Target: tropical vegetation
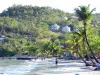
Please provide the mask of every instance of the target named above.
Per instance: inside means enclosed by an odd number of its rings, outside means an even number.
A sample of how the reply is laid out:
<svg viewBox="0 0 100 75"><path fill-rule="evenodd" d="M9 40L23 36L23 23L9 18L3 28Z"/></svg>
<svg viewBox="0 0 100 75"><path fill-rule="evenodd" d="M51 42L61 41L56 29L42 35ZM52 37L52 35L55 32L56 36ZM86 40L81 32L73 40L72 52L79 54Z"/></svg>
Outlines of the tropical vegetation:
<svg viewBox="0 0 100 75"><path fill-rule="evenodd" d="M76 13L67 13L58 9L56 9L49 7L42 7L26 5L25 6L19 5L12 5L14 6L7 8L9 9L2 11L4 12L0 13L0 56L13 56L17 55L40 56L54 56L63 55L67 52L71 53L73 56L75 53L79 54L79 56L83 57L87 53L89 56L90 58L90 54L98 63L98 61L94 55L100 52L100 45L99 47L100 41L100 25L99 13L95 14L91 13L95 10L94 9L91 11L89 10L89 6L80 6L79 8L75 9ZM53 28L56 29L58 30L50 30L51 25L59 25L59 28ZM63 27L67 27L68 29L70 26L70 30L68 31L62 31ZM79 17L75 19L76 18L71 19L71 16L75 16ZM3 40L2 38L3 36Z"/></svg>

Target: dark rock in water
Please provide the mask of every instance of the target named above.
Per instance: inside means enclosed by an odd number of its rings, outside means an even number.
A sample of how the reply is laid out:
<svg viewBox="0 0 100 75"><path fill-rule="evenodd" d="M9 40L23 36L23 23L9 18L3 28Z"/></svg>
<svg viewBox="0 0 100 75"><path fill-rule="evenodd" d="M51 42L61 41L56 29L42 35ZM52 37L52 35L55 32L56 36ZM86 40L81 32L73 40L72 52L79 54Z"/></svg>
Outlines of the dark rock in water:
<svg viewBox="0 0 100 75"><path fill-rule="evenodd" d="M92 64L91 63L87 63L86 66L92 66Z"/></svg>
<svg viewBox="0 0 100 75"><path fill-rule="evenodd" d="M15 59L20 60L30 60L34 58L28 57L23 58L25 57L19 57Z"/></svg>

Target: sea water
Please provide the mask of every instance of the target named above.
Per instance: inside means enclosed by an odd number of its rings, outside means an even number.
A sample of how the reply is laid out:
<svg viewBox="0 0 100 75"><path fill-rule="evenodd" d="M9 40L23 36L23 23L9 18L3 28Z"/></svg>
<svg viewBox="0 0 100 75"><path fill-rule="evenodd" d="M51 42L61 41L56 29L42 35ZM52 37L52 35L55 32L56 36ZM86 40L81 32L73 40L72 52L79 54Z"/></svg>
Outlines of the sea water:
<svg viewBox="0 0 100 75"><path fill-rule="evenodd" d="M8 59L0 59L0 75L22 75L27 72L29 72L36 67L36 63L32 64L34 63L31 61L26 60L22 60Z"/></svg>

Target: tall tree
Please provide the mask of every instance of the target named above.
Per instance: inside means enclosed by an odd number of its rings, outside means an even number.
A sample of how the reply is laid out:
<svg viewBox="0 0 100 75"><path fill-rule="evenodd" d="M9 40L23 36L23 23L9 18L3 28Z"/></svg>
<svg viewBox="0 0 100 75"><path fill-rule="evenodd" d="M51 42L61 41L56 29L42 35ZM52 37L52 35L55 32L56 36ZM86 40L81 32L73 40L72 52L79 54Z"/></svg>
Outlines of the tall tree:
<svg viewBox="0 0 100 75"><path fill-rule="evenodd" d="M73 40L74 38L73 43L76 43L74 44L74 48L76 52L77 54L78 52L78 54L82 60L83 60L86 65L86 66L95 65L95 62L91 59L90 55L89 56L86 50L84 39L83 37L82 39L82 32L84 31L79 29L78 31L74 31L73 34ZM91 60L92 64L89 64L88 61L87 63L85 59L84 61L84 58L82 54L83 53L79 53L82 52L86 55L89 60L90 58L90 62ZM78 44L82 42L83 44L82 45ZM83 52L81 47L81 46L83 46ZM79 52L79 50L80 50L80 51Z"/></svg>
<svg viewBox="0 0 100 75"><path fill-rule="evenodd" d="M89 7L90 5L86 6L79 6L79 8L76 8L75 11L76 15L77 15L79 20L83 22L84 27L83 36L84 40L87 44L92 55L96 62L99 63L99 62L95 56L95 55L88 41L86 31L86 27L88 24L92 19L92 14L95 9L95 8L90 11Z"/></svg>

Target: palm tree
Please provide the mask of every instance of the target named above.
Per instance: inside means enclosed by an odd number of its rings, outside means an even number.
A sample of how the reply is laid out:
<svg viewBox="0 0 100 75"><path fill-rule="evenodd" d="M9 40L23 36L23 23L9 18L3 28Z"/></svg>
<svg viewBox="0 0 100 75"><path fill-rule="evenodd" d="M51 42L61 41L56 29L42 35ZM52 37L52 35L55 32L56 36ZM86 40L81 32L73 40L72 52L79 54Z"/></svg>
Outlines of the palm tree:
<svg viewBox="0 0 100 75"><path fill-rule="evenodd" d="M87 44L87 46L88 46L91 53L96 62L99 63L99 62L95 56L95 55L88 41L86 31L86 27L89 21L90 22L92 19L92 14L95 9L95 8L90 11L89 8L90 5L86 6L79 6L79 8L77 8L76 7L75 12L78 17L78 20L82 21L84 26L83 36L84 40Z"/></svg>
<svg viewBox="0 0 100 75"><path fill-rule="evenodd" d="M84 59L82 55L80 54L79 50L80 46L79 48L79 41L81 38L81 34L78 32L74 31L73 33L72 31L73 36L73 40L74 38L73 43L75 43L74 47L75 45L75 50L76 52L79 56L84 62L86 66L89 65ZM81 50L82 49L80 49L80 50Z"/></svg>
<svg viewBox="0 0 100 75"><path fill-rule="evenodd" d="M93 65L94 67L95 63L88 54L85 48L85 44L84 39L82 36L82 32L79 28L79 31L75 31L71 33L73 33L73 37L74 41L72 41L76 44L74 45L76 48L75 52L76 50L76 52L84 62L86 65L87 66ZM82 48L81 50L80 47L81 45L78 44L82 41L79 40L82 40L83 44L82 43L83 49L84 54L86 54L88 58L89 58L92 63L93 64L89 64L87 61L86 63L86 59L85 61L84 58L79 51L80 49L82 52Z"/></svg>

